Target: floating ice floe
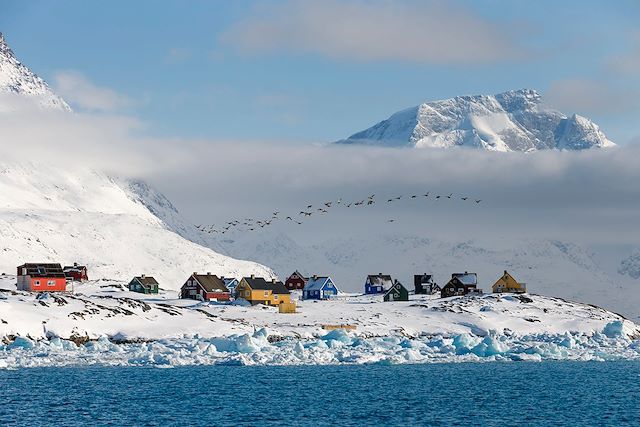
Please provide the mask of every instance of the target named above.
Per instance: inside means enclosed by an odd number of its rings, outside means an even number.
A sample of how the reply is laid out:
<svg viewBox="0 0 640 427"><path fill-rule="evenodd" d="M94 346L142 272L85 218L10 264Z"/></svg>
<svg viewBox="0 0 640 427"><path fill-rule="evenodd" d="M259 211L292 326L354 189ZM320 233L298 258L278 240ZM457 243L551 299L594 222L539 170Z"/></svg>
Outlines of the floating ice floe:
<svg viewBox="0 0 640 427"><path fill-rule="evenodd" d="M522 361L565 360L595 361L640 359L640 341L624 334L622 323L611 322L600 332L589 334L580 333L515 335L491 334L481 337L465 333L452 336L437 335L412 338L397 336L366 338L339 329L317 338L304 340L292 338L276 339L264 328L250 334L211 338L194 337L138 343L115 344L106 337L80 345L58 338L36 341L23 337L16 338L12 343L0 346L0 368L82 365L153 366L162 367L193 365L229 364L248 365L305 365L328 364L389 364L500 361Z"/></svg>

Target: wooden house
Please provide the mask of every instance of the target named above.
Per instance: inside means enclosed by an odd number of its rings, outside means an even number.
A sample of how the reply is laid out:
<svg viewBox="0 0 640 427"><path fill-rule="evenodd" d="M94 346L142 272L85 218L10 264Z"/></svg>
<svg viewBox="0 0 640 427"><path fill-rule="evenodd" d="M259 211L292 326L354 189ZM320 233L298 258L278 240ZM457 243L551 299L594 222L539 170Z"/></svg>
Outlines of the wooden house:
<svg viewBox="0 0 640 427"><path fill-rule="evenodd" d="M261 277L256 277L253 275L249 277L243 277L236 288L236 292L237 298L242 298L254 305L261 304L277 306L283 303L291 303L290 292L282 282L274 280L268 281Z"/></svg>
<svg viewBox="0 0 640 427"><path fill-rule="evenodd" d="M443 298L447 297L474 294L482 294L481 290L477 288L477 274L465 272L466 273L454 273L449 281L441 290L441 297Z"/></svg>
<svg viewBox="0 0 640 427"><path fill-rule="evenodd" d="M235 292L236 288L239 283L239 281L235 278L233 278L221 277L221 279L224 283L225 287L229 290L230 293L232 298L235 298Z"/></svg>
<svg viewBox="0 0 640 427"><path fill-rule="evenodd" d="M505 270L502 276L496 282L492 287L493 293L526 293L527 291L525 283L521 283L516 280Z"/></svg>
<svg viewBox="0 0 640 427"><path fill-rule="evenodd" d="M199 274L194 272L186 281L181 288L181 299L192 299L204 301L216 300L219 301L229 301L232 295L222 279L217 276L210 273L204 274Z"/></svg>
<svg viewBox="0 0 640 427"><path fill-rule="evenodd" d="M286 279L285 284L286 288L291 291L296 290L303 290L309 279L303 275L297 270L293 273Z"/></svg>
<svg viewBox="0 0 640 427"><path fill-rule="evenodd" d="M65 274L60 264L52 263L26 263L17 267L17 290L40 292L61 292L66 291L67 284Z"/></svg>
<svg viewBox="0 0 640 427"><path fill-rule="evenodd" d="M305 300L313 299L318 300L323 300L327 299L338 294L338 290L331 278L327 276L314 276L308 280L303 290L302 298Z"/></svg>
<svg viewBox="0 0 640 427"><path fill-rule="evenodd" d="M377 275L368 275L365 282L365 294L383 294L387 292L393 285L393 281L390 275L385 275L381 273Z"/></svg>
<svg viewBox="0 0 640 427"><path fill-rule="evenodd" d="M420 294L431 295L435 294L441 290L439 286L435 282L432 275L424 273L419 275L414 275L414 286L416 295Z"/></svg>
<svg viewBox="0 0 640 427"><path fill-rule="evenodd" d="M400 282L396 280L393 285L384 295L384 302L397 301L409 301L409 292Z"/></svg>
<svg viewBox="0 0 640 427"><path fill-rule="evenodd" d="M65 266L63 269L66 279L72 281L83 282L88 280L88 271L86 266L78 265L78 263L74 263L73 266Z"/></svg>
<svg viewBox="0 0 640 427"><path fill-rule="evenodd" d="M142 275L134 277L129 283L128 286L129 291L146 294L159 294L159 284L154 277L150 276Z"/></svg>

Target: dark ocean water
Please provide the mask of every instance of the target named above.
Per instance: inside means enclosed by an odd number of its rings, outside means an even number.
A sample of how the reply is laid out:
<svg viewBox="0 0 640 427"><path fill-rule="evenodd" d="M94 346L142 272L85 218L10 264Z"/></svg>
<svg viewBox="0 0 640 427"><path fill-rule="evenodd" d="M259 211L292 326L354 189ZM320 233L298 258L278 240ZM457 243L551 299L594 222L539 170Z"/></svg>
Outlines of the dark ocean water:
<svg viewBox="0 0 640 427"><path fill-rule="evenodd" d="M459 364L275 367L210 366L165 369L121 367L42 368L0 371L0 424L33 426L56 425L81 426L105 425L124 426L173 426L192 425L215 426L411 426L415 425L506 426L605 426L640 425L640 362L544 362L540 363L463 363Z"/></svg>

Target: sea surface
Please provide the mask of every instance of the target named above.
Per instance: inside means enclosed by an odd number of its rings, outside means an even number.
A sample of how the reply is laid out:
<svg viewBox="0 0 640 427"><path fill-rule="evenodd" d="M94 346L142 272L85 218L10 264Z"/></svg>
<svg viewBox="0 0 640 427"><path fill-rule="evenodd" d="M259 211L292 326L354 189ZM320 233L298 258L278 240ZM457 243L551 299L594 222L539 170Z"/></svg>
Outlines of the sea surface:
<svg viewBox="0 0 640 427"><path fill-rule="evenodd" d="M168 369L131 367L77 367L0 370L0 425L129 426L412 426L640 426L640 362L620 362L463 363L411 365L305 366L270 367L222 366L181 367Z"/></svg>

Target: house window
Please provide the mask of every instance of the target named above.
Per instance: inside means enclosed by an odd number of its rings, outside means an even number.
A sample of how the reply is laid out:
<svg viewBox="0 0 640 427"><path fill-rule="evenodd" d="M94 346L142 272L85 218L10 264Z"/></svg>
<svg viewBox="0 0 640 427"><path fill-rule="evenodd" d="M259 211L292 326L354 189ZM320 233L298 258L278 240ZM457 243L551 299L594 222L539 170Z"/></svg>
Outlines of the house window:
<svg viewBox="0 0 640 427"><path fill-rule="evenodd" d="M264 291L264 297L268 297L269 295L269 291Z"/></svg>
<svg viewBox="0 0 640 427"><path fill-rule="evenodd" d="M189 293L190 296L195 296L196 294L196 290L190 290Z"/></svg>
<svg viewBox="0 0 640 427"><path fill-rule="evenodd" d="M35 280L34 283L35 286L39 286L40 285L40 281L39 280Z"/></svg>
<svg viewBox="0 0 640 427"><path fill-rule="evenodd" d="M48 280L47 282L47 286L55 286L56 283L55 280Z"/></svg>
<svg viewBox="0 0 640 427"><path fill-rule="evenodd" d="M277 300L279 296L276 294L275 296L274 294L274 299Z"/></svg>

